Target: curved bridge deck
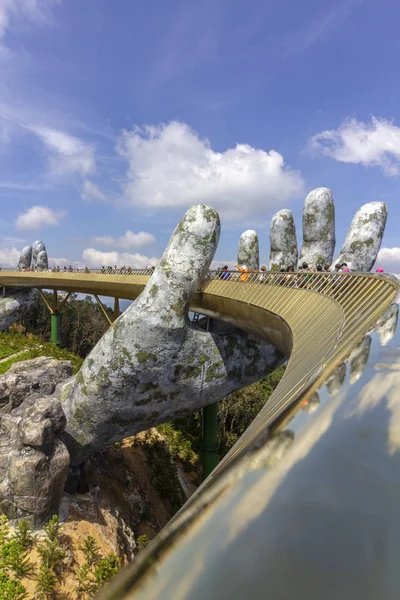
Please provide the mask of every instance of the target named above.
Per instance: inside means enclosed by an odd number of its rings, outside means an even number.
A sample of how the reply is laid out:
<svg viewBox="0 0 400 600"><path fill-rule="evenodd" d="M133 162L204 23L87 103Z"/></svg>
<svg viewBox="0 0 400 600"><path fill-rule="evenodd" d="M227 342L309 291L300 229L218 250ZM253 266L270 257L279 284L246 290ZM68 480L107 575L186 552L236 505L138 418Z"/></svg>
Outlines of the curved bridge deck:
<svg viewBox="0 0 400 600"><path fill-rule="evenodd" d="M265 274L251 273L245 282L240 280L238 272L233 273L230 281L221 280L217 272L211 272L202 290L196 293L191 303L191 310L229 322L268 340L290 358L285 375L269 401L235 447L216 469L213 475L251 444L274 422L320 377L327 378L392 302L398 291L398 283L389 277L366 274L328 273L271 273ZM137 270L129 273L101 271L79 272L23 272L22 271L0 271L0 285L59 290L124 298L134 300L142 291L150 276L152 270Z"/></svg>

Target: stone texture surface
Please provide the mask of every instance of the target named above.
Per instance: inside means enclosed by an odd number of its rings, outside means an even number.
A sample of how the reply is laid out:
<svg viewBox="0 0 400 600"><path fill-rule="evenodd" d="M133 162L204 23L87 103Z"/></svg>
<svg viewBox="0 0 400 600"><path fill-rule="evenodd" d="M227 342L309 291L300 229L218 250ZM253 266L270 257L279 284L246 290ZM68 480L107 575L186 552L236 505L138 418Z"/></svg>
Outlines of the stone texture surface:
<svg viewBox="0 0 400 600"><path fill-rule="evenodd" d="M48 262L48 257L47 252L46 250L42 250L38 253L37 258L37 268L40 270L48 270L49 267Z"/></svg>
<svg viewBox="0 0 400 600"><path fill-rule="evenodd" d="M397 328L399 311L399 307L397 303L395 303L390 305L383 315L379 319L375 327L375 331L379 334L381 346L386 346L391 339L392 339Z"/></svg>
<svg viewBox="0 0 400 600"><path fill-rule="evenodd" d="M2 396L2 408L0 414L0 509L12 520L23 518L30 520L34 527L38 527L53 511L57 511L59 501L63 492L68 473L70 460L67 449L61 438L66 421L61 404L55 396L44 396L39 394L51 394L56 384L71 374L71 366L68 361L40 358L15 364L0 380L0 392Z"/></svg>
<svg viewBox="0 0 400 600"><path fill-rule="evenodd" d="M58 383L70 377L72 373L72 369L71 362L66 360L60 361L52 358L42 357L15 363L14 363L4 375L0 376L0 414L6 412L10 412L17 407L25 400L53 394Z"/></svg>
<svg viewBox="0 0 400 600"><path fill-rule="evenodd" d="M247 230L241 234L239 241L237 260L237 265L246 265L249 270L259 270L259 241L257 232L253 230Z"/></svg>
<svg viewBox="0 0 400 600"><path fill-rule="evenodd" d="M346 377L347 368L345 363L341 363L331 376L328 379L326 383L327 389L330 396L334 396L342 387Z"/></svg>
<svg viewBox="0 0 400 600"><path fill-rule="evenodd" d="M5 297L0 297L0 331L4 330L21 317L22 313L30 306L37 292L36 290L30 290L26 288L15 288L7 287ZM44 243L40 241L36 241L32 246L25 246L21 252L20 258L16 269L25 270L36 267L39 270L48 270L48 255Z"/></svg>
<svg viewBox="0 0 400 600"><path fill-rule="evenodd" d="M24 288L7 288L7 296L3 298L0 296L0 331L3 331L13 323L20 318L23 312L30 307L37 293L37 290L31 290Z"/></svg>
<svg viewBox="0 0 400 600"><path fill-rule="evenodd" d="M354 349L351 353L348 360L350 367L350 371L349 382L353 384L358 381L362 374L367 364L369 356L372 339L368 334Z"/></svg>
<svg viewBox="0 0 400 600"><path fill-rule="evenodd" d="M387 205L383 202L372 202L362 206L357 212L353 219L348 232L339 257L334 263L346 262L351 270L358 271L369 272L375 264L376 258L380 248L387 218Z"/></svg>
<svg viewBox="0 0 400 600"><path fill-rule="evenodd" d="M32 260L31 267L35 268L39 266L38 263L38 257L41 252L46 252L46 248L43 242L38 240L39 241L35 241L32 247Z"/></svg>
<svg viewBox="0 0 400 600"><path fill-rule="evenodd" d="M272 218L270 232L270 253L269 270L279 270L283 267L286 268L289 266L297 267L298 256L296 230L292 212L286 208L277 212Z"/></svg>
<svg viewBox="0 0 400 600"><path fill-rule="evenodd" d="M18 265L17 266L18 269L29 269L31 265L32 259L32 247L30 244L29 246L25 246L21 252L21 254Z"/></svg>
<svg viewBox="0 0 400 600"><path fill-rule="evenodd" d="M303 243L300 251L299 260L299 265L306 261L313 269L318 265L331 264L335 247L335 210L332 192L327 188L318 188L311 191L306 197L303 209Z"/></svg>
<svg viewBox="0 0 400 600"><path fill-rule="evenodd" d="M218 214L209 206L199 205L190 209L176 228L165 252L142 294L113 324L87 358L76 377L60 387L59 394L67 420L65 439L74 462L79 462L86 454L101 448L106 444L126 437L164 421L184 415L219 400L230 392L262 377L281 363L283 357L274 347L246 334L240 334L228 328L213 333L191 328L188 321L188 309L191 296L205 277L217 246L220 229Z"/></svg>

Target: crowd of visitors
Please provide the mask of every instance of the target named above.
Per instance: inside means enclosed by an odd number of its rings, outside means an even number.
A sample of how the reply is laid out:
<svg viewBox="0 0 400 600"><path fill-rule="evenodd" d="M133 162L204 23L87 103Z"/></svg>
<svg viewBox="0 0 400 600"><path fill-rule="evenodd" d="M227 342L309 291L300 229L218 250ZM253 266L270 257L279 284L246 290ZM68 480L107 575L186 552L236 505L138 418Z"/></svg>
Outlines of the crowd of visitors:
<svg viewBox="0 0 400 600"><path fill-rule="evenodd" d="M248 281L250 273L259 273L258 278L251 277L251 280L261 282L266 280L267 276L267 269L264 264L259 270L251 270L245 265L236 265L237 272L229 270L228 265L225 265L217 270L217 278L224 280L239 280L243 282ZM307 262L304 262L298 267L297 272L302 273L350 273L351 271L346 262L338 263L332 268L327 264L318 264L314 270ZM294 266L289 266L280 268L279 273L294 273L295 271ZM385 269L381 268L377 268L375 273L383 273ZM290 279L288 277L283 279Z"/></svg>

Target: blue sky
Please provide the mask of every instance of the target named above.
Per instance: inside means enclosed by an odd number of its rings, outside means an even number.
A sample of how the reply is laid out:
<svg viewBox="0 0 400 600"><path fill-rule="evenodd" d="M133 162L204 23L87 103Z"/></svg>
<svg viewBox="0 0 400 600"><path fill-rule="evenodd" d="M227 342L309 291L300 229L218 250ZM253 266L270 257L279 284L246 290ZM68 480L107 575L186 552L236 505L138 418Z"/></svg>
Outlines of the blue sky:
<svg viewBox="0 0 400 600"><path fill-rule="evenodd" d="M268 261L270 219L278 208L292 209L301 240L301 214L304 197L313 187L331 187L336 203L337 253L356 210L367 201L382 200L388 204L389 216L380 261L387 269L400 270L399 213L400 151L399 4L393 0L302 0L168 0L0 0L0 263L4 266L14 264L23 245L42 238L51 257L62 265L70 261L91 266L114 263L146 266L160 256L176 223L190 205L203 201L217 207L222 217L222 234L217 260L234 261L240 232L251 227L259 232L262 261Z"/></svg>

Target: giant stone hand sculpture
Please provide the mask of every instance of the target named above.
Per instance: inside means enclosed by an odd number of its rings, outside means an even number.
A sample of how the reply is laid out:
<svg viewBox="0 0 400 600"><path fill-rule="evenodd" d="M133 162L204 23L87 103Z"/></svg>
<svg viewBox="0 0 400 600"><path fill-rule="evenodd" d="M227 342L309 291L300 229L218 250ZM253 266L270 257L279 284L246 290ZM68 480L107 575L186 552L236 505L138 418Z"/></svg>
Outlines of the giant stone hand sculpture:
<svg viewBox="0 0 400 600"><path fill-rule="evenodd" d="M24 311L29 308L33 301L37 292L33 290L21 287L9 287L6 291L6 295L0 299L0 331L4 330L21 317ZM33 268L40 270L48 270L48 257L45 245L42 241L37 241L31 246L25 246L21 252L20 258L17 267L18 270L26 270Z"/></svg>
<svg viewBox="0 0 400 600"><path fill-rule="evenodd" d="M335 213L332 192L326 188L317 188L309 193L305 201L303 212L303 242L297 262L297 246L295 225L291 211L286 209L280 211L272 218L270 234L270 245L271 249L269 270L278 270L283 267L293 266L296 270L297 265L306 262L314 269L317 265L332 264L335 246ZM387 218L387 208L384 202L371 202L361 207L354 217L339 256L335 262L346 262L350 270L367 272L372 269L379 251Z"/></svg>
<svg viewBox="0 0 400 600"><path fill-rule="evenodd" d="M278 366L284 359L283 355L272 345L228 327L209 332L194 329L189 325L188 314L190 299L204 279L216 250L220 233L219 217L215 210L205 205L196 205L188 211L176 228L159 263L141 295L116 321L88 356L76 377L61 388L60 396L67 419L65 439L73 461L78 462L88 453L103 448L105 444L119 440L167 420L178 417L215 402L235 390L259 379Z"/></svg>

